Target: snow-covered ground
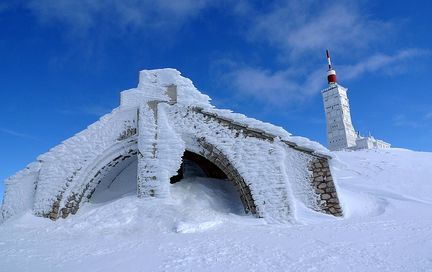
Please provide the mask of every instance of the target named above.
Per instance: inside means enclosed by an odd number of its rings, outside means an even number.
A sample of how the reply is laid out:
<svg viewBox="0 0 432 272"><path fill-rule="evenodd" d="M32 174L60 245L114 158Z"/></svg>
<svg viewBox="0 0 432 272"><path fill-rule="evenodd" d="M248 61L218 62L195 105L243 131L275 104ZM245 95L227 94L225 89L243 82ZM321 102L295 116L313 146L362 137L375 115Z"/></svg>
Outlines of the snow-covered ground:
<svg viewBox="0 0 432 272"><path fill-rule="evenodd" d="M297 204L298 222L282 225L267 225L264 220L244 215L237 195L226 181L194 177L190 177L171 186L173 199L169 202L164 201L137 199L133 191L124 189L121 194L110 194L108 199L102 192L94 201L83 206L76 215L56 222L32 216L30 212L0 225L0 271L267 271L432 271L432 154L397 149L336 153L339 159L331 164L345 212L345 218L339 219L309 211Z"/></svg>

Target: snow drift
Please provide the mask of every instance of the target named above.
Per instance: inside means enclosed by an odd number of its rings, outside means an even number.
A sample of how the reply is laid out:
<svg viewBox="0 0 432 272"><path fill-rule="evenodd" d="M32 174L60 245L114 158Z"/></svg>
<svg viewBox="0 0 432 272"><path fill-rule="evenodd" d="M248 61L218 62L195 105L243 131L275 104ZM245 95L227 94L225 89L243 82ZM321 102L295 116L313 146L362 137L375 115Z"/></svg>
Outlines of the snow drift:
<svg viewBox="0 0 432 272"><path fill-rule="evenodd" d="M54 222L34 216L29 212L14 218L0 225L0 265L1 271L428 271L432 270L430 251L432 247L432 167L432 153L418 152L400 149L336 152L338 160L332 163L332 169L337 179L341 198L346 212L345 218L340 219L303 209L298 202L299 221L290 224L276 225L243 214L239 202L235 202L234 192L218 180L195 177L189 177L172 186L173 197L171 202L146 201L126 194L121 198L95 203L88 203L73 217Z"/></svg>

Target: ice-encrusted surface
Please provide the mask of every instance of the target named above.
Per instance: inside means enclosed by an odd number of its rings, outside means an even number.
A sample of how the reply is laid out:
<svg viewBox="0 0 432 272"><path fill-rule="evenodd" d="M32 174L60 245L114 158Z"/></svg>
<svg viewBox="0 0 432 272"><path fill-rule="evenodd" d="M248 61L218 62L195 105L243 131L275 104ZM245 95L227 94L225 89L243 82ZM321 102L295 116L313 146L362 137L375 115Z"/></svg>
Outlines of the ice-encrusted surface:
<svg viewBox="0 0 432 272"><path fill-rule="evenodd" d="M283 128L269 123L263 122L253 118L250 118L244 115L239 113L235 113L230 110L224 109L208 108L204 108L203 111L231 121L237 124L239 124L251 129L262 132L289 142L301 147L312 150L316 153L330 157L332 157L332 153L326 148L317 142L311 140L307 138L299 136L294 136Z"/></svg>
<svg viewBox="0 0 432 272"><path fill-rule="evenodd" d="M314 150L320 154L326 155L331 157L331 153L324 147L320 144L303 137L294 136L283 128L272 124L260 121L232 111L227 109L216 109L210 103L210 98L206 95L202 94L193 84L191 80L182 76L180 72L174 69L159 69L155 70L144 70L140 72L140 80L137 88L125 91L121 94L125 104L130 105L136 104L138 100L142 102L152 100L169 101L169 97L166 94L167 86L173 85L177 85L177 101L180 105L187 106L196 106L204 109L205 112L209 112L256 130L262 131L275 136L279 137L283 140L289 141L303 147Z"/></svg>
<svg viewBox="0 0 432 272"><path fill-rule="evenodd" d="M121 105L125 107L131 107L136 106L143 102L155 100L162 101L169 101L170 99L167 93L167 88L172 85L175 85L177 90L177 103L187 106L188 105L199 105L205 107L212 107L210 104L210 97L202 93L195 87L190 79L183 77L179 71L169 68L164 69L146 70L141 71L139 75L139 83L137 87L129 90L123 91L121 94Z"/></svg>
<svg viewBox="0 0 432 272"><path fill-rule="evenodd" d="M140 153L139 158L138 176L139 180L138 186L140 195L145 196L155 196L164 198L168 196L169 192L170 177L176 175L177 171L180 167L182 160L182 156L185 150L184 143L178 134L176 134L169 122L163 106L168 106L160 103L155 109L151 109L144 103L140 109L140 118L139 128L140 136L138 142L138 148ZM154 117L157 111L157 118Z"/></svg>
<svg viewBox="0 0 432 272"><path fill-rule="evenodd" d="M32 208L34 201L34 195L38 178L39 171L41 166L41 162L33 162L25 168L14 175L8 178L5 182L6 188L5 193L0 211L0 222L4 219L14 215L19 214L24 211Z"/></svg>
<svg viewBox="0 0 432 272"><path fill-rule="evenodd" d="M174 174L181 162L180 158L187 145L196 145L192 139L203 137L210 143L225 153L227 157L250 186L252 193L261 213L269 218L280 219L291 212L294 206L289 204L293 197L299 197L305 202L310 202L310 197L306 196L307 173L304 162L296 161L286 154L286 141L320 154L331 155L324 147L303 137L293 136L282 128L227 110L215 109L210 103L210 98L197 90L190 79L183 77L176 69L141 70L138 87L121 93L121 105L81 132L60 144L38 158L38 168L26 176L18 175L10 179L7 183L2 211L3 217L8 217L32 206L34 212L40 215L50 213L53 203L61 199L60 205L66 205L65 197L76 191L75 189L85 187L86 172L91 170L98 161L103 161L107 150L127 138L132 131L138 131L138 148L145 159L138 159L138 179L145 176L166 181ZM273 136L275 143L251 137L242 136L237 139L236 133L216 122L207 122L206 117L194 112L192 108L199 108L205 112L258 132ZM176 98L173 106L172 94L168 94L168 87L176 85ZM19 200L17 196L25 196L26 201ZM139 127L138 108L142 119ZM149 101L159 101L151 106Z"/></svg>
<svg viewBox="0 0 432 272"><path fill-rule="evenodd" d="M157 130L158 135L156 144L158 161L158 181L163 184L167 187L169 187L170 178L176 175L177 171L180 167L182 162L182 157L184 153L185 149L185 144L180 135L175 132L173 127L170 122L170 116L167 115L165 108L169 106L165 104L160 104L158 110L158 118L157 122L158 132Z"/></svg>
<svg viewBox="0 0 432 272"><path fill-rule="evenodd" d="M310 163L311 163L312 157L305 154L294 149L284 146L284 170L287 176L292 191L293 197L296 201L292 204L296 206L295 202L299 202L303 205L314 210L319 210L317 203L317 195L314 190L310 181L310 174L307 170Z"/></svg>
<svg viewBox="0 0 432 272"><path fill-rule="evenodd" d="M308 207L315 205L314 195L310 186L309 175L307 165L310 160L304 153L292 149L277 139L273 142L247 136L232 130L217 122L208 122L205 116L190 110L180 107L175 106L168 108L172 121L172 125L184 138L188 138L192 135L197 138L203 138L209 143L217 147L229 160L249 186L253 197L261 215L269 221L283 221L288 220L295 215L293 200L296 196Z"/></svg>
<svg viewBox="0 0 432 272"><path fill-rule="evenodd" d="M67 189L75 180L80 171L93 162L107 149L117 142L120 135L132 124L137 111L120 111L116 109L111 113L104 116L98 121L89 126L89 127L76 135L66 140L46 153L38 157L38 160L42 162L35 198L35 202L33 208L35 213L42 214L49 212L53 203L61 193Z"/></svg>

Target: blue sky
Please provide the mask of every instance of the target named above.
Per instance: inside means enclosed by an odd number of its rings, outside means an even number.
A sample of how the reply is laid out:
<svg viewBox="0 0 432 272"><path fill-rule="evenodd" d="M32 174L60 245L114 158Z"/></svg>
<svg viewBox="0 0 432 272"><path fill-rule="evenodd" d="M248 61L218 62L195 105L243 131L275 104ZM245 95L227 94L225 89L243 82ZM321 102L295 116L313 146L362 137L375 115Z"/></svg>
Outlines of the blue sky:
<svg viewBox="0 0 432 272"><path fill-rule="evenodd" d="M432 152L432 84L430 80L432 68L432 37L430 33L432 4L427 1L332 1L305 1L183 0L137 1L91 0L71 1L30 0L0 2L0 145L3 156L0 160L0 180L4 179L36 159L38 155L78 132L118 105L120 91L136 86L138 70L169 67L176 68L192 80L199 89L212 97L215 105L221 108L228 108L255 118L282 126L292 133L326 144L324 114L320 91L326 84L326 71L325 48L330 48L340 84L348 88L353 122L356 130L390 142L393 146ZM0 196L4 187L0 182Z"/></svg>

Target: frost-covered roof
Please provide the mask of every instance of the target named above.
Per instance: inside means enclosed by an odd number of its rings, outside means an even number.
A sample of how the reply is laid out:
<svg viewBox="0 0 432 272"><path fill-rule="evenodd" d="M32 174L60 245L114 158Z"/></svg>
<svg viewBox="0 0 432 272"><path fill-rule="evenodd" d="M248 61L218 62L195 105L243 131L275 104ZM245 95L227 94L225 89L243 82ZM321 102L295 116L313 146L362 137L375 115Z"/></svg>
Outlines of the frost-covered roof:
<svg viewBox="0 0 432 272"><path fill-rule="evenodd" d="M216 109L210 102L212 98L202 93L195 87L190 79L183 77L178 70L170 68L164 68L166 69L146 70L140 71L139 78L139 83L137 88L132 89L122 92L122 96L130 96L142 100L157 100L168 101L169 99L166 93L167 86L173 85L177 85L177 103L187 106L199 107L205 112L231 121L254 130L259 131L278 137L282 140L287 142L294 146L302 148L309 151L313 150L315 153L331 157L331 153L324 147L320 144L303 137L294 136L283 128L272 124L260 121L232 111L227 109Z"/></svg>
<svg viewBox="0 0 432 272"><path fill-rule="evenodd" d="M133 106L136 105L132 102L140 103L153 100L169 101L169 98L166 92L168 86L176 85L177 89L177 103L187 106L192 105L199 105L205 107L212 107L210 103L210 97L200 92L193 84L191 80L185 77L181 76L181 74L178 70L170 68L164 68L166 69L144 70L140 71L139 77L138 87L121 92L122 100L122 104Z"/></svg>

